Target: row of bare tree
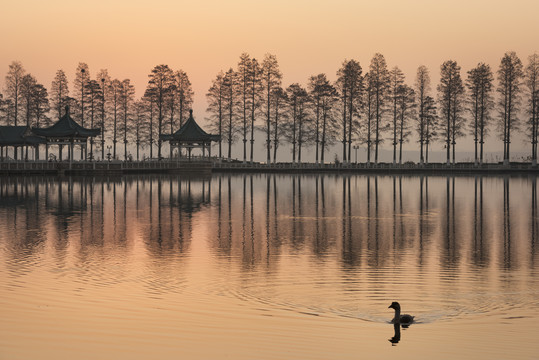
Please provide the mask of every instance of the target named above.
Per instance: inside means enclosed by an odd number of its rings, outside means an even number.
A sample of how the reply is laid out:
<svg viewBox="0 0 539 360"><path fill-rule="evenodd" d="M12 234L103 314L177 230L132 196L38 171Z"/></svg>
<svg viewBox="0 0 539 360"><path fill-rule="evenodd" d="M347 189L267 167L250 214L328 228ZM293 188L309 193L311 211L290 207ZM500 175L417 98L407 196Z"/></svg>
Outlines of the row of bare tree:
<svg viewBox="0 0 539 360"><path fill-rule="evenodd" d="M436 87L436 97L432 92L429 71L425 66L418 66L414 86L406 85L404 73L396 66L389 70L383 54L375 54L365 74L357 60L345 60L336 74L336 82L330 82L325 74L312 75L305 87L295 82L284 89L277 59L268 53L261 62L243 53L236 67L217 74L207 94L208 110L213 129L227 146L227 156L231 158L232 144L240 138L243 142L243 161L253 160L254 130L261 130L266 136L267 162L277 162L277 150L281 143L291 144L293 162L301 162L302 150L305 146L315 146L315 162L324 162L327 147L338 142L342 142L342 162L350 162L352 149L359 143L366 145L368 163L379 161L379 145L387 139L393 147L393 163L402 163L402 144L410 140L412 133L416 132L420 153L420 163L428 162L429 146L435 139L443 143L447 153L447 163L455 162L456 140L468 134L474 136L476 164L484 161L484 144L490 130L495 130L504 143L504 161L509 162L511 138L515 131L524 130L530 139L532 161L536 164L539 111L539 55L530 55L526 68L514 52L507 52L503 57L497 72L498 84L494 87L494 75L489 65L481 63L467 73L467 77L463 82L460 65L450 59L441 65L439 83ZM219 143L219 155L223 156L222 143Z"/></svg>
<svg viewBox="0 0 539 360"><path fill-rule="evenodd" d="M441 65L439 82L433 95L429 70L424 66L418 67L413 86L406 84L404 73L396 66L390 70L382 54L374 54L366 74L357 60L345 60L336 73L336 81L330 81L325 73L310 76L305 86L295 83L283 88L281 71L276 57L267 53L261 62L245 53L241 54L237 67L217 73L206 95L208 106L207 111L212 131L220 135L219 156L232 158L232 145L240 139L243 144L243 162L253 161L255 134L258 130L265 135L266 158L268 163L277 161L277 150L281 144L290 144L293 162L302 162L302 149L314 146L316 162L325 162L328 146L342 142L342 162L350 162L352 150L360 144L367 146L367 163L378 163L380 145L388 140L393 150L393 163L402 163L402 147L415 132L420 152L420 163L428 162L429 149L433 141L442 141L447 153L447 162L455 162L457 139L472 134L475 146L475 163L482 163L484 159L484 144L489 133L494 130L504 143L504 161L509 162L511 140L516 131L524 131L531 142L531 161L536 164L539 117L539 55L530 55L525 67L514 52L506 52L497 71L497 85L490 66L481 62L468 72L465 81L461 76L461 69L456 61L448 60ZM154 157L154 148L157 144L157 158L163 158L160 134L174 132L184 123L192 106L194 94L187 74L183 70L173 71L168 65L158 65L152 69L144 95L136 101L134 87L129 80L112 79L106 70L100 70L93 80L87 65L81 62L76 71L71 98L67 78L63 70L58 70L49 91L16 61L9 66L5 84L5 97L0 96L0 122L8 125L47 126L62 115L63 107L69 104L76 120L84 127L102 127L101 139L91 141L90 151L94 158L99 150L104 159L106 141L113 142L109 149L117 159L117 142L124 143L124 160L128 157L127 143L135 143L137 160L142 147L149 146L150 157Z"/></svg>

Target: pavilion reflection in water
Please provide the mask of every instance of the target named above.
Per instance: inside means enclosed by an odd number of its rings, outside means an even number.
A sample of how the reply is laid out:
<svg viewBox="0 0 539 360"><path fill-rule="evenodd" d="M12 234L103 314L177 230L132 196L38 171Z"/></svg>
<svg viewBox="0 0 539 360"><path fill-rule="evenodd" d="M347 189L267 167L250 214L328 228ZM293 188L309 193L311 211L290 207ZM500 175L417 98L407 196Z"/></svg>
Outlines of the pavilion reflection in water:
<svg viewBox="0 0 539 360"><path fill-rule="evenodd" d="M132 247L140 238L150 254L157 256L189 252L196 226L206 226L208 245L216 253L238 258L246 268L272 265L272 259L283 252L307 252L323 263L329 254L339 254L343 269L361 266L376 268L404 263L403 256L412 257L419 269L437 261L453 275L469 260L477 267L498 266L509 269L535 265L537 254L538 225L537 218L537 178L485 177L364 176L328 175L237 175L223 174L205 178L185 178L170 176L133 176L118 178L0 178L0 209L2 222L14 232L10 245L15 253L29 253L49 242L60 251L76 241L82 254L87 247Z"/></svg>

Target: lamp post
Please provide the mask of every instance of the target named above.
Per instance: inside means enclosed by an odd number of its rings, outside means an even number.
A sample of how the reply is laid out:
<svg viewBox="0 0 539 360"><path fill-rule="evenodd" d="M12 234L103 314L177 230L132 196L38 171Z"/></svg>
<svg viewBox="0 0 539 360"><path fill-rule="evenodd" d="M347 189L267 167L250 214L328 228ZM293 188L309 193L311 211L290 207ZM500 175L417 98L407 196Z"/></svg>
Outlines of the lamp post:
<svg viewBox="0 0 539 360"><path fill-rule="evenodd" d="M353 145L353 148L355 152L355 163L357 166L357 152L359 148L359 146L357 145Z"/></svg>

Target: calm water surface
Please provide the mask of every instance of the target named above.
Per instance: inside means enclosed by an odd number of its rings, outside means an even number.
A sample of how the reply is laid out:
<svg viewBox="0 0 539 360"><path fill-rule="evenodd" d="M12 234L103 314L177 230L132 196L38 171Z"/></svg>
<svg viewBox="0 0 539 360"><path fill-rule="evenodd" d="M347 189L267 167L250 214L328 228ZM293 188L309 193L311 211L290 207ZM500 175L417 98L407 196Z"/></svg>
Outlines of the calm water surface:
<svg viewBox="0 0 539 360"><path fill-rule="evenodd" d="M539 223L536 177L457 177L302 175L215 175L209 178L146 176L111 179L73 178L0 178L0 359L345 359L398 357L402 359L539 359ZM394 314L387 307L397 299L405 311L415 315L417 322L405 330L388 323Z"/></svg>

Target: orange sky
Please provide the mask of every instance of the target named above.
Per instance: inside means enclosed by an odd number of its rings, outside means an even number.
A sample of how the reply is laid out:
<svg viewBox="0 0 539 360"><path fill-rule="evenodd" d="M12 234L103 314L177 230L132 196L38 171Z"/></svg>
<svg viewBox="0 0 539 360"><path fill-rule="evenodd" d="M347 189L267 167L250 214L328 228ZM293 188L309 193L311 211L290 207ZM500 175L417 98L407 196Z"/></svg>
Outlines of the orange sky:
<svg viewBox="0 0 539 360"><path fill-rule="evenodd" d="M365 70L374 52L384 53L389 66L398 65L406 73L408 82L412 83L416 67L422 63L429 67L435 85L439 76L439 66L444 60L455 59L462 66L463 74L480 61L488 62L495 70L505 50L514 50L526 64L528 55L539 50L539 0L501 0L395 0L363 1L339 0L327 1L311 0L289 1L283 0L261 1L235 0L224 1L122 0L69 1L63 0L0 0L1 15L0 89L4 89L4 78L10 61L18 60L48 88L57 69L64 69L71 82L78 62L86 62L94 76L100 68L107 68L113 77L131 79L137 88L137 94L141 95L146 85L147 75L155 65L164 63L175 69L183 69L188 73L195 91L195 113L200 120L206 107L204 95L217 71L236 65L239 55L244 51L260 59L267 52L277 55L284 77L284 86L294 82L306 83L307 76L324 72L332 79L344 58L358 59Z"/></svg>

